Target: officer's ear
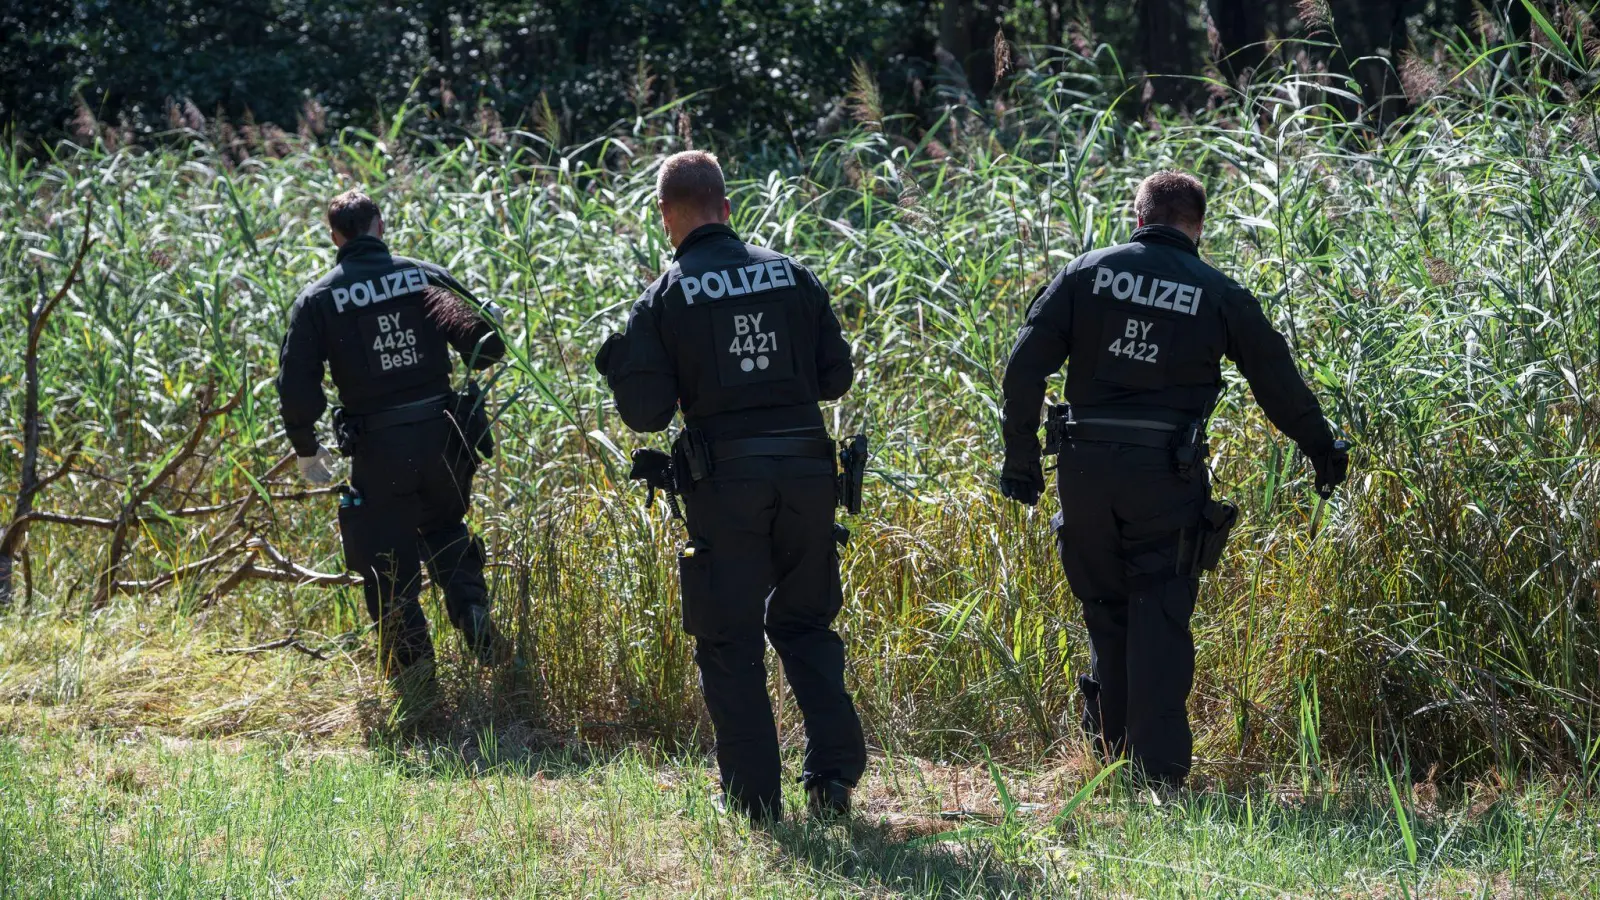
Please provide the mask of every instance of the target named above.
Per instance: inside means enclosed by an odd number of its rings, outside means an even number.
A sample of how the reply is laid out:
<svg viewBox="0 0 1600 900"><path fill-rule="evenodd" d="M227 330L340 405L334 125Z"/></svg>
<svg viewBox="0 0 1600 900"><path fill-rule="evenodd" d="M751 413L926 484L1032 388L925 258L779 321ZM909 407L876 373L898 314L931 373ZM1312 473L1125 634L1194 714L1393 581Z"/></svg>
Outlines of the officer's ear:
<svg viewBox="0 0 1600 900"><path fill-rule="evenodd" d="M385 230L385 224L381 212L376 218L375 228L373 232L374 236L380 239L383 237Z"/></svg>
<svg viewBox="0 0 1600 900"><path fill-rule="evenodd" d="M725 196L722 201L722 210L721 220L724 225L731 219L731 200Z"/></svg>

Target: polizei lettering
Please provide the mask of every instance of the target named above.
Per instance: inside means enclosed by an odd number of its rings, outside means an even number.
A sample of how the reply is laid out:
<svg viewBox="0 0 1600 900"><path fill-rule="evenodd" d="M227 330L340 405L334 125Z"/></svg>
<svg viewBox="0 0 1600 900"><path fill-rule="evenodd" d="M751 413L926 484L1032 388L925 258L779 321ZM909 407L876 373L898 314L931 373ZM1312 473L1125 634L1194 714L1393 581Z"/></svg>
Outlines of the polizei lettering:
<svg viewBox="0 0 1600 900"><path fill-rule="evenodd" d="M423 269L415 267L394 271L375 279L360 281L333 288L332 293L337 312L343 313L350 304L360 308L375 303L418 292L427 287L427 278Z"/></svg>
<svg viewBox="0 0 1600 900"><path fill-rule="evenodd" d="M698 298L713 300L759 293L796 286L793 270L788 259L784 259L749 265L739 268L709 271L696 276L683 276L680 281L687 304L693 305Z"/></svg>
<svg viewBox="0 0 1600 900"><path fill-rule="evenodd" d="M1097 266L1095 272L1092 293L1097 296L1108 288L1115 299L1155 308L1193 315L1197 315L1203 289L1192 285L1161 279L1147 275L1116 271L1104 266Z"/></svg>

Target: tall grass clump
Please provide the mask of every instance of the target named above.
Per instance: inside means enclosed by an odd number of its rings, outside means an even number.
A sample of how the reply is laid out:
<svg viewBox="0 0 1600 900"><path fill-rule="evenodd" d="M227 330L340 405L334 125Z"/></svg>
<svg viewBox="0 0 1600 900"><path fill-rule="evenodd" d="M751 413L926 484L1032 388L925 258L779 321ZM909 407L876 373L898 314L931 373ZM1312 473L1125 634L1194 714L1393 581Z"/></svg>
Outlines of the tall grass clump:
<svg viewBox="0 0 1600 900"><path fill-rule="evenodd" d="M861 126L804 149L718 147L729 168L736 226L748 239L793 253L828 284L854 349L858 385L829 415L835 432L874 436L868 508L844 557L851 675L875 744L896 752L1040 757L1076 742L1073 683L1087 660L1083 630L1046 532L1051 500L1030 512L995 493L1002 365L1028 299L1071 257L1130 234L1132 187L1158 166L1199 171L1214 198L1203 253L1261 297L1338 426L1355 442L1354 477L1313 532L1309 468L1267 423L1232 373L1211 428L1215 486L1247 513L1222 567L1206 581L1194 626L1201 660L1193 707L1203 763L1288 761L1306 748L1306 697L1316 696L1316 763L1384 745L1465 775L1530 765L1587 768L1595 735L1600 646L1596 617L1600 304L1600 195L1594 95L1567 94L1580 61L1550 45L1504 49L1461 38L1430 63L1412 62L1413 112L1378 130L1329 74L1291 68L1219 94L1210 109L1186 117L1128 114L1129 98L1078 59L1016 72L993 108L955 107L918 132L884 109L864 68L852 86ZM9 311L58 285L87 226L93 247L41 343L46 458L78 452L69 474L40 495L41 510L111 517L192 428L202 392L243 398L140 508L126 560L108 559L102 529L39 520L31 532L7 658L41 664L60 649L50 623L90 616L96 582L116 566L112 605L203 619L231 634L352 633L364 620L355 589L248 577L217 590L226 573L198 565L247 533L238 554L275 552L310 573L339 571L331 500L299 496L285 477L272 378L287 305L333 258L319 216L328 197L358 182L378 196L396 249L439 262L510 310L511 360L493 376L502 452L480 477L476 521L490 544L498 609L536 669L538 715L562 727L598 722L670 737L691 735L701 722L689 645L679 628L670 547L680 530L621 480L627 451L641 443L613 414L590 355L671 252L651 204L655 162L688 140L686 119L664 108L583 145L509 128L447 142L410 137L403 111L381 129L243 150L176 135L159 152L61 145L42 158L4 149L0 283ZM20 334L9 327L0 341L0 423L7 445L21 440ZM254 495L239 517L193 513ZM0 684L12 701L40 699L16 681Z"/></svg>

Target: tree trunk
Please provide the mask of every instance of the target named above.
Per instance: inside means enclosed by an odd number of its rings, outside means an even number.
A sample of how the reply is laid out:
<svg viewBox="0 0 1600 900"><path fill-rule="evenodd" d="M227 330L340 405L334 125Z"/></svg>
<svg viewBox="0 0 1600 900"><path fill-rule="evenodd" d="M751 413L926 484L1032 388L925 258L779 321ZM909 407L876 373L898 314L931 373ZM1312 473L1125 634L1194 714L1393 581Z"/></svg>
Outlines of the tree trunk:
<svg viewBox="0 0 1600 900"><path fill-rule="evenodd" d="M969 26L971 15L972 0L944 0L940 15L939 44L953 57L963 74L968 74L969 57L972 51Z"/></svg>
<svg viewBox="0 0 1600 900"><path fill-rule="evenodd" d="M446 73L447 77L455 74L455 68L453 64L453 48L450 4L444 0L437 0L433 3L429 19L430 43L436 64L441 72Z"/></svg>
<svg viewBox="0 0 1600 900"><path fill-rule="evenodd" d="M1208 6L1219 37L1220 51L1218 66L1230 84L1237 86L1246 73L1259 68L1266 58L1266 25L1264 4L1247 0L1209 0Z"/></svg>
<svg viewBox="0 0 1600 900"><path fill-rule="evenodd" d="M1148 79L1144 93L1152 103L1178 104L1192 92L1190 84L1173 76L1187 75L1197 70L1193 63L1193 35L1189 20L1189 8L1186 0L1138 0L1137 48L1141 65Z"/></svg>

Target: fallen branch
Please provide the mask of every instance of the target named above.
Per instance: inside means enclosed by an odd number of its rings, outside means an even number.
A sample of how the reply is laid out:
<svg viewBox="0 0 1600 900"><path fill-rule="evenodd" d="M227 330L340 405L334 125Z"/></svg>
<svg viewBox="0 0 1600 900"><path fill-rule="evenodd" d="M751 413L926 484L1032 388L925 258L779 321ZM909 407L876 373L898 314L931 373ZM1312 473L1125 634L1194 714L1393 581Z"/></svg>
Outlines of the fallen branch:
<svg viewBox="0 0 1600 900"><path fill-rule="evenodd" d="M292 631L288 636L269 642L249 647L219 648L213 652L220 655L253 655L281 649L291 649L311 657L319 661L327 661L331 658L323 652L307 645L297 637Z"/></svg>
<svg viewBox="0 0 1600 900"><path fill-rule="evenodd" d="M200 411L197 420L184 440L161 468L136 488L130 490L119 513L115 518L104 568L92 602L92 609L104 608L117 588L117 574L122 565L130 529L141 520L139 510L196 452L213 422L235 410L242 402L246 390L243 383L231 398L219 406L210 406L217 391L214 382L205 385L195 395Z"/></svg>
<svg viewBox="0 0 1600 900"><path fill-rule="evenodd" d="M43 430L39 406L39 345L50 316L78 280L88 252L92 244L93 202L91 197L86 207L83 234L72 266L58 290L51 296L32 306L25 305L26 339L24 355L23 441L18 483L12 514L0 530L0 606L10 605L13 593L12 580L14 561L23 550L36 495L68 472L77 453L77 447L67 454L63 463L55 472L41 479L38 474L38 459Z"/></svg>

